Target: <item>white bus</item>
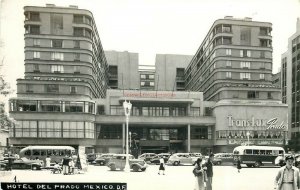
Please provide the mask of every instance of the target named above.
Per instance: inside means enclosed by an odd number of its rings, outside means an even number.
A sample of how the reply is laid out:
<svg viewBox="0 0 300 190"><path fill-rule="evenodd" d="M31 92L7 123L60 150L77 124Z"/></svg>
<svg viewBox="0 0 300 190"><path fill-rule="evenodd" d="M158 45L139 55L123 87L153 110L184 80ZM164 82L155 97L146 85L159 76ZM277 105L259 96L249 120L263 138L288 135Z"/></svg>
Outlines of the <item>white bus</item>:
<svg viewBox="0 0 300 190"><path fill-rule="evenodd" d="M48 156L51 158L51 162L61 162L62 160L66 155L71 156L75 155L75 148L74 148L70 146L29 146L20 150L19 156L21 157L25 157L29 159L34 159L45 160Z"/></svg>
<svg viewBox="0 0 300 190"><path fill-rule="evenodd" d="M266 146L239 146L235 148L234 148L233 152L234 164L239 158L241 162L241 164L245 164L249 167L259 167L263 165L268 164L275 165L275 159L279 156L284 156L285 152L283 148L282 147Z"/></svg>

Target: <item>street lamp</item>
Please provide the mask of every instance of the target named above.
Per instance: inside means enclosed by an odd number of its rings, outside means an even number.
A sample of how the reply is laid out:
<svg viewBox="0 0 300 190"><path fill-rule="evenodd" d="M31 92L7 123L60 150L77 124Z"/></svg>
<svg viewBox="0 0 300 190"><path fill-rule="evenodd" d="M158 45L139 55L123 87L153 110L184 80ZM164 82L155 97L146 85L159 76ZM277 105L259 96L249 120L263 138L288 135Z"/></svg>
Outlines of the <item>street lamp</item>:
<svg viewBox="0 0 300 190"><path fill-rule="evenodd" d="M130 113L132 106L133 105L129 102L126 101L126 99L123 103L124 110L126 118L126 161L124 170L125 172L129 172L130 170L129 162L128 157L129 152L128 149L129 149L128 146L129 146L128 142L130 141L128 141L129 129L128 131L129 127L128 126Z"/></svg>
<svg viewBox="0 0 300 190"><path fill-rule="evenodd" d="M131 148L131 132L129 130L129 148Z"/></svg>
<svg viewBox="0 0 300 190"><path fill-rule="evenodd" d="M248 141L248 145L249 147L249 142L250 132L248 130L246 134L247 136Z"/></svg>

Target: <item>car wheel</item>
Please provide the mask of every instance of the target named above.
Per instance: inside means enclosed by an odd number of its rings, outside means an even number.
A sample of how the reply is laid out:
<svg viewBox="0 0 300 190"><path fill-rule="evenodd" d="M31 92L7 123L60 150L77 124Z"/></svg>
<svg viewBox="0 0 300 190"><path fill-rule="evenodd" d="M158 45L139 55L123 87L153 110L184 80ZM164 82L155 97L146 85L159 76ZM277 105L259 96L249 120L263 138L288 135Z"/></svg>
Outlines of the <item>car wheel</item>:
<svg viewBox="0 0 300 190"><path fill-rule="evenodd" d="M32 170L37 170L37 166L32 166Z"/></svg>
<svg viewBox="0 0 300 190"><path fill-rule="evenodd" d="M257 161L256 163L255 161L254 167L258 168L259 167L261 166L261 163Z"/></svg>
<svg viewBox="0 0 300 190"><path fill-rule="evenodd" d="M104 164L103 160L102 162L101 160L100 165L103 166Z"/></svg>
<svg viewBox="0 0 300 190"><path fill-rule="evenodd" d="M221 165L221 161L219 161L218 160L217 165Z"/></svg>
<svg viewBox="0 0 300 190"><path fill-rule="evenodd" d="M144 171L147 169L145 168L140 169L143 171Z"/></svg>
<svg viewBox="0 0 300 190"><path fill-rule="evenodd" d="M252 167L252 165L250 164L246 164L247 167Z"/></svg>
<svg viewBox="0 0 300 190"><path fill-rule="evenodd" d="M139 168L137 165L134 165L132 168L134 172L138 172Z"/></svg>
<svg viewBox="0 0 300 190"><path fill-rule="evenodd" d="M112 171L115 171L116 169L115 165L111 165L110 168Z"/></svg>
<svg viewBox="0 0 300 190"><path fill-rule="evenodd" d="M176 160L174 163L174 166L178 166L179 164L178 160L177 162Z"/></svg>

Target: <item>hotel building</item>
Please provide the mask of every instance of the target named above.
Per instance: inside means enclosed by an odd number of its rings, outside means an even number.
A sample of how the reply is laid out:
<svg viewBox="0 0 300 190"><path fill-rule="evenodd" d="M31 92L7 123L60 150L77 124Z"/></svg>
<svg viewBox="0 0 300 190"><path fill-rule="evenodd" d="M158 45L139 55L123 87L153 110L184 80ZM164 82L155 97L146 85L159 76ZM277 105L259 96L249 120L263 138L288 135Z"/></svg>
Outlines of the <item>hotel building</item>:
<svg viewBox="0 0 300 190"><path fill-rule="evenodd" d="M25 79L17 79L17 98L10 98L10 114L18 122L10 131L10 142L16 149L31 145L70 145L76 148L85 148L85 152L124 152L126 132L123 102L127 100L133 103L129 123L129 132L136 134L135 141L140 153L147 152L200 152L204 153L215 152L231 152L235 146L247 143L261 145L284 145L286 136L286 115L287 105L281 103L280 90L271 84L272 52L270 31L271 23L254 22L249 19L241 20L230 18L216 20L195 56L162 54L156 55L155 70L139 70L138 54L129 52L103 51L92 14L88 11L73 6L65 8L49 5L45 7L25 7ZM223 77L226 72L232 73L231 78ZM226 55L227 50L231 52L231 56Z"/></svg>

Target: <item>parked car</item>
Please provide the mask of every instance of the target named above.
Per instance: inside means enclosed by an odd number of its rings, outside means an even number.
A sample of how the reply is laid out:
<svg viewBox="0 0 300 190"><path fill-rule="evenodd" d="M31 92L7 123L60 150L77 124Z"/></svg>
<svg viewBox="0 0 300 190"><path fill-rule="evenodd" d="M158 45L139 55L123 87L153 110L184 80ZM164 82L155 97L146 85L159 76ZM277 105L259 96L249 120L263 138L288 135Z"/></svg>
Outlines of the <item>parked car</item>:
<svg viewBox="0 0 300 190"><path fill-rule="evenodd" d="M154 153L144 153L138 157L138 159L142 159L147 162L151 162L149 161L154 157L158 155Z"/></svg>
<svg viewBox="0 0 300 190"><path fill-rule="evenodd" d="M126 154L117 154L112 157L107 165L110 169L110 170L114 171L118 169L123 170L124 170L126 161ZM134 156L128 154L129 160L130 170L131 168L134 172L141 171L145 171L148 165L146 163L143 159L135 159Z"/></svg>
<svg viewBox="0 0 300 190"><path fill-rule="evenodd" d="M17 159L13 160L11 167L13 169L26 169L37 170L41 170L41 169L43 165L43 161L41 160L30 160L26 158L20 158L22 159ZM8 160L5 160L4 162L8 168Z"/></svg>
<svg viewBox="0 0 300 190"><path fill-rule="evenodd" d="M0 171L2 171L6 170L6 164L4 162L0 162Z"/></svg>
<svg viewBox="0 0 300 190"><path fill-rule="evenodd" d="M170 164L176 166L180 165L181 164L188 164L195 165L196 161L199 158L197 157L192 157L191 158L190 153L175 153L170 156L168 160L168 164Z"/></svg>
<svg viewBox="0 0 300 190"><path fill-rule="evenodd" d="M87 162L92 163L94 161L95 161L96 158L100 156L100 154L96 153L90 153L86 155Z"/></svg>
<svg viewBox="0 0 300 190"><path fill-rule="evenodd" d="M234 161L233 157L233 153L217 153L214 155L214 159L220 159L221 161L221 163L226 163L224 162L229 163L233 163Z"/></svg>
<svg viewBox="0 0 300 190"><path fill-rule="evenodd" d="M221 165L222 164L222 160L220 158L216 157L214 157L213 161L212 161L214 165ZM203 165L206 161L207 163L207 161L209 157L210 156L205 156L204 159Z"/></svg>
<svg viewBox="0 0 300 190"><path fill-rule="evenodd" d="M198 157L196 158L202 157L202 154L200 153L189 153L191 157Z"/></svg>
<svg viewBox="0 0 300 190"><path fill-rule="evenodd" d="M150 162L150 163L159 164L160 163L160 159L163 158L165 163L167 163L168 160L171 154L167 153L161 153L151 159Z"/></svg>
<svg viewBox="0 0 300 190"><path fill-rule="evenodd" d="M92 164L98 165L102 166L107 164L109 162L110 158L111 158L116 154L112 153L108 153L106 154L102 154L93 161Z"/></svg>

